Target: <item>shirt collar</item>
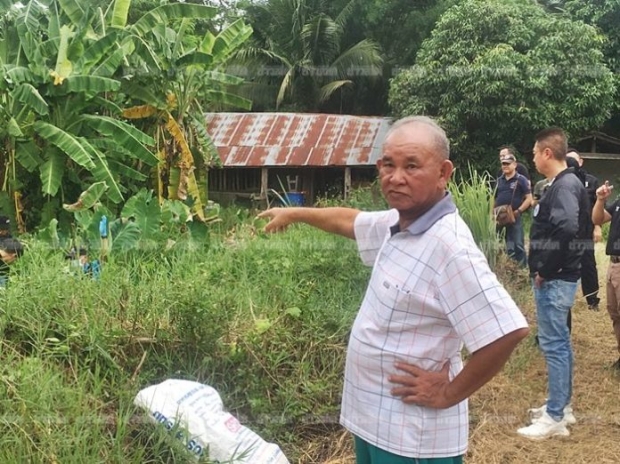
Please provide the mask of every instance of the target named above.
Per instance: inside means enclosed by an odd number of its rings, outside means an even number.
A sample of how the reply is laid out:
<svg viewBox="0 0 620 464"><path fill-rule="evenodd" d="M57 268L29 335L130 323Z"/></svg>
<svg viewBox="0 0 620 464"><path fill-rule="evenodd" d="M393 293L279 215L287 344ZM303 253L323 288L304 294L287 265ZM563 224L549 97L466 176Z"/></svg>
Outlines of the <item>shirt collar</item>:
<svg viewBox="0 0 620 464"><path fill-rule="evenodd" d="M456 212L456 206L453 201L451 194L446 192L445 196L437 203L430 208L430 209L408 226L406 230L413 235L421 235L429 229L439 220L446 215ZM391 236L401 231L398 222L390 228Z"/></svg>
<svg viewBox="0 0 620 464"><path fill-rule="evenodd" d="M569 173L571 173L576 174L576 170L574 168L570 167L567 168L560 172L549 182L548 186L551 186L554 182L557 179Z"/></svg>

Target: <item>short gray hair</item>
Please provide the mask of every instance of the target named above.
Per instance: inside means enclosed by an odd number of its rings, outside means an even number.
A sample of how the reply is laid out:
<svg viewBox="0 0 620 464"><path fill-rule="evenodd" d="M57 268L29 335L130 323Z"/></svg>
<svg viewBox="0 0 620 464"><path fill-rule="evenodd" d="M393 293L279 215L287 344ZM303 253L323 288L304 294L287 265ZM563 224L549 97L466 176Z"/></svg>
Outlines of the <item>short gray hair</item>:
<svg viewBox="0 0 620 464"><path fill-rule="evenodd" d="M434 133L436 153L443 159L449 159L450 151L450 143L444 129L433 119L427 116L408 116L395 121L389 128L385 138L387 139L393 132L402 127L411 124L421 124L430 127Z"/></svg>

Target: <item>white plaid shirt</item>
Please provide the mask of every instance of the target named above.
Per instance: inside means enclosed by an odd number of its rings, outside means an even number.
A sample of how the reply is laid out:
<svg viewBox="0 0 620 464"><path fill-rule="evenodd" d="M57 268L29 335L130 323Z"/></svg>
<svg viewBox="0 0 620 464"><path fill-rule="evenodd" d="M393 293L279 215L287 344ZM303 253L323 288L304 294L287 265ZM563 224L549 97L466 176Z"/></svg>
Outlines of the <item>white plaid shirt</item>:
<svg viewBox="0 0 620 464"><path fill-rule="evenodd" d="M407 362L427 370L439 370L450 359L450 378L454 378L462 369L461 351L463 344L472 353L513 331L528 326L524 316L490 269L484 256L475 243L470 231L457 212L451 197L448 195L404 231L392 234L390 228L398 223L398 211L359 213L355 222L355 236L363 263L374 266L364 299L353 326L348 348L341 416L341 424L354 434L373 445L397 455L418 458L433 458L463 455L467 451L468 433L468 409L467 400L447 409L433 409L404 403L389 393L395 385L386 380L390 374L401 373L394 368L395 361Z"/></svg>

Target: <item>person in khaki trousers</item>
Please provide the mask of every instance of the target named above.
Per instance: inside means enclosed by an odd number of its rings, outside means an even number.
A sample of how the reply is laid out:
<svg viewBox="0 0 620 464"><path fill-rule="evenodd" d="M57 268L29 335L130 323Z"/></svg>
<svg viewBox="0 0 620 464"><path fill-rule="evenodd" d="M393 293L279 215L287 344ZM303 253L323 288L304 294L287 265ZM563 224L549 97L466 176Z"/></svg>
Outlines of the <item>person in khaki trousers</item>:
<svg viewBox="0 0 620 464"><path fill-rule="evenodd" d="M606 207L606 200L610 197L613 187L607 180L603 185L596 190L596 200L592 212L592 222L596 225L601 225L606 222L610 222L610 227L608 240L606 246L606 254L610 256L610 262L607 273L606 282L607 310L611 318L614 331L617 342L617 347L620 354L620 199L617 199ZM613 363L612 368L620 373L620 358Z"/></svg>

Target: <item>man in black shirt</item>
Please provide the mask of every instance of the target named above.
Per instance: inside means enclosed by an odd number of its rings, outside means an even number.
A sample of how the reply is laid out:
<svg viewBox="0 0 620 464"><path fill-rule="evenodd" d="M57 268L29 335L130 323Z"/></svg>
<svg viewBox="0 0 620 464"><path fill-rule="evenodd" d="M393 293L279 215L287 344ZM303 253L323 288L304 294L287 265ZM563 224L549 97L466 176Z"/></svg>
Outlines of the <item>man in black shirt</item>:
<svg viewBox="0 0 620 464"><path fill-rule="evenodd" d="M584 243L584 251L581 263L581 282L582 292L587 302L589 309L598 310L600 298L598 296L599 287L597 267L595 257L594 243L600 241L602 238L601 226L595 225L590 221L588 224L588 235ZM567 158L573 158L578 164L577 173L585 188L592 208L596 201L596 191L599 185L598 179L583 169L583 160L579 152L573 148L568 148Z"/></svg>
<svg viewBox="0 0 620 464"><path fill-rule="evenodd" d="M534 408L541 413L530 426L519 429L517 433L530 439L540 439L557 435L566 436L570 434L566 426L576 422L570 404L572 393L573 365L573 354L569 330L566 321L574 300L580 274L581 260L590 207L585 189L572 168L568 168L566 161L567 145L565 132L558 128L549 128L537 134L534 149L534 163L539 173L549 180L549 186L532 213L532 223L530 231L529 267L531 273L536 306L539 346L546 360L548 379L548 400L542 408Z"/></svg>
<svg viewBox="0 0 620 464"><path fill-rule="evenodd" d="M617 199L607 207L605 204L606 200L610 197L613 187L607 180L603 185L596 190L596 200L592 212L592 220L595 225L601 225L607 222L611 222L610 226L609 235L606 247L606 254L610 256L610 262L607 273L606 284L607 309L611 319L617 343L618 350L620 353L620 200ZM612 366L616 371L620 372L620 358Z"/></svg>

